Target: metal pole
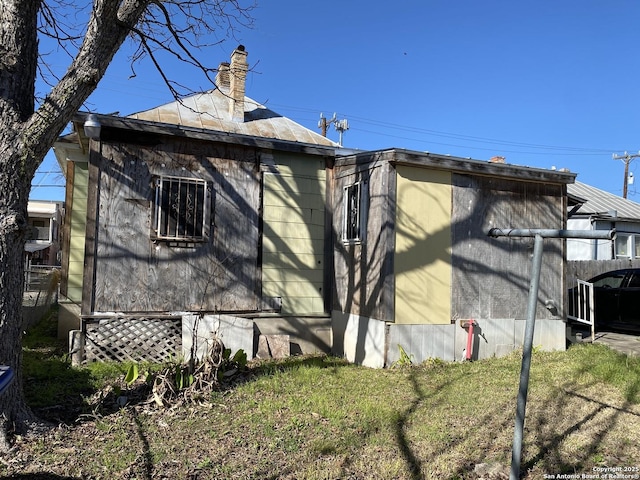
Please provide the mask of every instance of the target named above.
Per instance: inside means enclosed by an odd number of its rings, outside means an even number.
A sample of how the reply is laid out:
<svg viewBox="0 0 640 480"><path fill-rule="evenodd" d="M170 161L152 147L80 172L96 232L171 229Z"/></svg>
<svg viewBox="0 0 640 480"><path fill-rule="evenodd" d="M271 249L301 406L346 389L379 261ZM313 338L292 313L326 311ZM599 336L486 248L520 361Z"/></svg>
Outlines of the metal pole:
<svg viewBox="0 0 640 480"><path fill-rule="evenodd" d="M531 277L528 301L528 305L523 346L523 352L519 388L516 411L516 420L514 434L510 480L518 480L520 470L524 423L529 380L535 321L543 250L543 236L539 234L535 235Z"/></svg>
<svg viewBox="0 0 640 480"><path fill-rule="evenodd" d="M546 238L601 239L611 240L615 235L615 229L609 230L569 230L547 229L516 229L508 228L504 229L498 228L491 228L487 234L492 237L535 237L539 235Z"/></svg>
<svg viewBox="0 0 640 480"><path fill-rule="evenodd" d="M534 250L528 302L528 307L523 344L523 353L518 396L516 410L516 421L512 451L512 460L510 476L510 480L518 480L520 472L523 434L532 350L534 333L535 321L541 269L544 238L566 238L603 239L612 240L616 233L615 229L604 231L592 231L545 229L511 229L491 228L487 234L492 237L534 237Z"/></svg>

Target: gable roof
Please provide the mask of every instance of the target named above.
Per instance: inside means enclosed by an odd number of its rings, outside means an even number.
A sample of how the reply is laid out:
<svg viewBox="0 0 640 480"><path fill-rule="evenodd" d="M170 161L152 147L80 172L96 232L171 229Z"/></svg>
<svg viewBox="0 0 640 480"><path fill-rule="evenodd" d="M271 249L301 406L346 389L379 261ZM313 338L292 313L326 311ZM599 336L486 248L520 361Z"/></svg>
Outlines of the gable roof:
<svg viewBox="0 0 640 480"><path fill-rule="evenodd" d="M567 185L567 191L571 205L581 205L575 212L574 215L590 216L601 215L609 217L614 210L618 219L636 220L640 220L640 204L589 185L577 181L573 184Z"/></svg>
<svg viewBox="0 0 640 480"><path fill-rule="evenodd" d="M172 124L180 127L219 131L219 132L323 146L338 148L338 144L323 136L306 128L290 119L280 115L248 97L244 96L244 122L239 122L232 120L229 104L230 100L229 95L217 89L197 94L144 111L129 115L127 118L165 124Z"/></svg>

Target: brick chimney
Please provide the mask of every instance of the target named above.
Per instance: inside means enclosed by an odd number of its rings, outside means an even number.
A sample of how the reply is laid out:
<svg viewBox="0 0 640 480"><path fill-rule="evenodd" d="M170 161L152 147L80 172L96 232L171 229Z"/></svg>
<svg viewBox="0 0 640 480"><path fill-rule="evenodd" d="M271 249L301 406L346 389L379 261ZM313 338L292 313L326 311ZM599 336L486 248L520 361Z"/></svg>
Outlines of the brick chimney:
<svg viewBox="0 0 640 480"><path fill-rule="evenodd" d="M224 93L229 95L230 85L230 66L228 62L223 62L219 65L218 69L215 82L218 89Z"/></svg>
<svg viewBox="0 0 640 480"><path fill-rule="evenodd" d="M229 80L230 112L232 120L236 122L244 122L244 108L245 86L246 77L248 69L247 54L243 45L239 45L232 54L231 59L231 63L229 67Z"/></svg>

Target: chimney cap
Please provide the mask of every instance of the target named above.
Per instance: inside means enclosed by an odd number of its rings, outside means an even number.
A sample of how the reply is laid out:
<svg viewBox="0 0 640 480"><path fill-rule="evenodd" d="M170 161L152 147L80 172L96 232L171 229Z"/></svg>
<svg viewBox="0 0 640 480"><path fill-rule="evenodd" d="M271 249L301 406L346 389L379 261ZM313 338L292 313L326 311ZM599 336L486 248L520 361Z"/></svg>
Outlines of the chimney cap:
<svg viewBox="0 0 640 480"><path fill-rule="evenodd" d="M241 44L235 49L241 51L245 52L243 51L245 51L245 46Z"/></svg>

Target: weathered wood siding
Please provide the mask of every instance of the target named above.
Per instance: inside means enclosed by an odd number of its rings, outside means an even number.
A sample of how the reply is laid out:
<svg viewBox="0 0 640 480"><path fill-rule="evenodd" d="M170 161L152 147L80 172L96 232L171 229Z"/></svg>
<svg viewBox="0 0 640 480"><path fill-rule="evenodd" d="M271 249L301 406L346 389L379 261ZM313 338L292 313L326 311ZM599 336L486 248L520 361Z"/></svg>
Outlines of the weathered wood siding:
<svg viewBox="0 0 640 480"><path fill-rule="evenodd" d="M446 171L398 165L396 170L397 178L394 269L396 281L395 290L395 324L451 324L451 173Z"/></svg>
<svg viewBox="0 0 640 480"><path fill-rule="evenodd" d="M92 311L141 312L191 311L253 311L259 307L258 279L259 199L259 167L254 149L226 146L153 136L131 136L115 131L103 133L102 153L94 152L100 188L95 197L97 224L93 246L95 253ZM187 246L172 246L166 242L152 240L151 231L154 198L153 179L157 174L203 179L211 182L213 194L213 212L211 234L208 241L193 243Z"/></svg>
<svg viewBox="0 0 640 480"><path fill-rule="evenodd" d="M263 202L262 291L264 297L280 297L282 301L282 315L295 314L299 315L325 313L325 253L326 177L324 160L296 154L275 154L275 166L263 174Z"/></svg>
<svg viewBox="0 0 640 480"><path fill-rule="evenodd" d="M88 162L73 162L69 172L72 176L71 182L73 186L71 194L71 203L67 208L68 235L69 235L67 254L68 258L64 260L66 265L66 295L68 299L78 303L82 303L82 294L84 262L86 231L87 200L88 186Z"/></svg>
<svg viewBox="0 0 640 480"><path fill-rule="evenodd" d="M336 167L332 171L334 188L332 194L335 282L333 296L334 309L346 313L393 322L394 300L393 255L395 240L394 230L395 208L395 174L390 174L390 164L374 154L365 163ZM344 220L344 209L343 205L344 187L362 181L363 197L362 211L366 218L366 232L364 240L360 243L346 243L342 241L342 227Z"/></svg>
<svg viewBox="0 0 640 480"><path fill-rule="evenodd" d="M452 319L525 319L527 312L527 301L531 275L531 262L533 250L533 238L491 238L486 235L490 228L533 228L556 229L564 228L564 185L502 180L490 177L455 174L453 179L452 242L453 278L452 283ZM553 314L545 307L545 301L552 300L556 305L561 316L565 286L563 275L563 239L545 239L537 311L537 318L554 318Z"/></svg>

